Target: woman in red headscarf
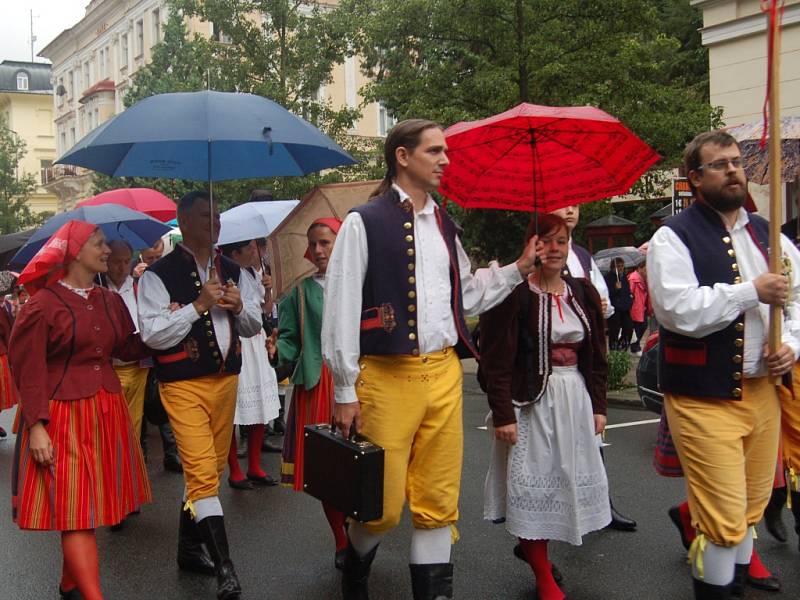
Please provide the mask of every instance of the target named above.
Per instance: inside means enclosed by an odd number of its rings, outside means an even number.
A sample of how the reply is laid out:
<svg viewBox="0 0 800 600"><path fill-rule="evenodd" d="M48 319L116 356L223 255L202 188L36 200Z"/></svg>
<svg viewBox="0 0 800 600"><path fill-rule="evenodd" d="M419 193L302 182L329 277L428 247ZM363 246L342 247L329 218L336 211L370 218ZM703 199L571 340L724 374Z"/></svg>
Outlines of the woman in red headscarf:
<svg viewBox="0 0 800 600"><path fill-rule="evenodd" d="M93 600L102 599L95 528L118 523L152 497L138 438L134 434L121 387L111 363L111 356L129 360L145 357L147 351L134 334L135 327L120 296L92 283L96 275L107 270L108 247L103 234L94 224L71 220L55 233L20 275L19 282L25 284L32 297L21 309L11 335L9 360L20 396L21 418L12 479L14 520L21 529L61 531L63 566L60 588L61 598Z"/></svg>
<svg viewBox="0 0 800 600"><path fill-rule="evenodd" d="M9 271L0 271L0 309L0 412L16 405L18 401L18 396L16 387L13 381L8 363L8 346L13 320L10 307L3 297L13 289L16 279L16 275ZM6 431L0 426L0 438L6 437Z"/></svg>
<svg viewBox="0 0 800 600"><path fill-rule="evenodd" d="M292 378L294 386L291 404L288 411L281 470L281 483L298 491L303 491L304 437L304 425L331 422L334 406L332 377L322 359L321 346L321 332L325 275L341 221L334 218L321 218L313 222L307 231L308 245L305 257L317 267L316 273L300 282L279 305L279 331L276 342L274 333L269 343L270 358L277 356L278 363L297 362ZM341 569L347 545L344 514L323 503L323 508L334 535L336 547L335 566Z"/></svg>

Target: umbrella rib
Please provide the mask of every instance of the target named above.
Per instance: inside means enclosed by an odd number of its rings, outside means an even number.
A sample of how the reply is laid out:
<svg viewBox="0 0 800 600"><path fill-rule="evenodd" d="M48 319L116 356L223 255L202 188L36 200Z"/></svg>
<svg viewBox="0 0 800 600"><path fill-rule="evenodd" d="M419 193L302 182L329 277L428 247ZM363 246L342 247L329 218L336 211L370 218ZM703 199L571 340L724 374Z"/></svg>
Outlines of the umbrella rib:
<svg viewBox="0 0 800 600"><path fill-rule="evenodd" d="M607 180L614 184L618 183L607 173L607 171L599 160L591 156L585 154L585 153L578 149L565 144L556 138L548 135L548 132L542 132L542 136L562 147L568 150L579 154L588 161L594 164L594 165L602 170Z"/></svg>
<svg viewBox="0 0 800 600"><path fill-rule="evenodd" d="M506 150L495 158L494 161L482 168L477 175L476 180L480 180L485 174L485 173L491 169L507 155L524 141L525 134L527 134L527 130L519 135L515 136L510 135L503 138L497 138L500 139L508 139L513 137L517 137L514 144L510 145ZM471 147L477 147L477 145Z"/></svg>

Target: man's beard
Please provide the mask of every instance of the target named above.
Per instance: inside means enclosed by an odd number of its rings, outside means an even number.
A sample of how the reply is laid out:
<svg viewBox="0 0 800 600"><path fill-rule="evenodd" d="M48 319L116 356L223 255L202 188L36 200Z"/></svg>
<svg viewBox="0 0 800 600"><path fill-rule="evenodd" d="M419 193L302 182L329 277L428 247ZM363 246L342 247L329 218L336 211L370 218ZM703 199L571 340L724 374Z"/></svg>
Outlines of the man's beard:
<svg viewBox="0 0 800 600"><path fill-rule="evenodd" d="M746 190L743 186L740 192L734 193L727 193L723 190L715 192L702 192L703 199L713 208L717 211L722 213L731 212L740 208L744 205L747 194Z"/></svg>

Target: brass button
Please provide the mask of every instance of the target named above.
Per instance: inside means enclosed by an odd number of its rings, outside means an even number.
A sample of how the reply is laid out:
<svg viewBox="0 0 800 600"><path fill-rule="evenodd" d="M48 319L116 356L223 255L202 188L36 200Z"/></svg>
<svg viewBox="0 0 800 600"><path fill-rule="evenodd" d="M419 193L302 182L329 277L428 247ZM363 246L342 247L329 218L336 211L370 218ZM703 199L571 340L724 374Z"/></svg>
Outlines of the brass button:
<svg viewBox="0 0 800 600"><path fill-rule="evenodd" d="M739 348L743 347L744 342L742 338L736 338L734 342L735 347Z"/></svg>
<svg viewBox="0 0 800 600"><path fill-rule="evenodd" d="M403 225L403 226L406 230L410 230L413 226L411 222L405 222Z"/></svg>
<svg viewBox="0 0 800 600"><path fill-rule="evenodd" d="M734 355L732 361L736 364L741 364L742 362L742 356L737 354L738 355Z"/></svg>
<svg viewBox="0 0 800 600"><path fill-rule="evenodd" d="M201 283L199 281L195 281L194 283L196 287L201 287Z"/></svg>
<svg viewBox="0 0 800 600"><path fill-rule="evenodd" d="M415 349L412 349L412 355L416 356L419 355L419 350L417 348L413 348Z"/></svg>
<svg viewBox="0 0 800 600"><path fill-rule="evenodd" d="M416 321L413 319L409 319L407 322L408 326L413 327L416 325Z"/></svg>
<svg viewBox="0 0 800 600"><path fill-rule="evenodd" d="M219 352L218 351L214 351L213 354L214 357L218 357L219 356Z"/></svg>
<svg viewBox="0 0 800 600"><path fill-rule="evenodd" d="M212 331L206 331L206 335L209 337L213 336L212 335Z"/></svg>
<svg viewBox="0 0 800 600"><path fill-rule="evenodd" d="M415 312L416 308L416 306L412 304L409 304L407 308L409 312Z"/></svg>
<svg viewBox="0 0 800 600"><path fill-rule="evenodd" d="M735 324L735 331L740 332L742 332L744 329L744 323L743 323L740 322Z"/></svg>
<svg viewBox="0 0 800 600"><path fill-rule="evenodd" d="M412 341L416 340L416 334L412 332L408 335L408 339Z"/></svg>
<svg viewBox="0 0 800 600"><path fill-rule="evenodd" d="M411 284L415 284L415 280L416 281L414 276L410 276L408 279L408 283Z"/></svg>
<svg viewBox="0 0 800 600"><path fill-rule="evenodd" d="M407 251L407 255L409 256L413 256L414 254L415 253L413 248L408 248Z"/></svg>
<svg viewBox="0 0 800 600"><path fill-rule="evenodd" d="M194 271L189 274L193 277L197 277L197 273L198 272Z"/></svg>
<svg viewBox="0 0 800 600"><path fill-rule="evenodd" d="M733 379L736 381L740 381L742 378L742 373L740 372L734 372L732 375Z"/></svg>
<svg viewBox="0 0 800 600"><path fill-rule="evenodd" d="M412 242L413 242L413 236L411 235L406 235L405 237L405 241L409 243Z"/></svg>
<svg viewBox="0 0 800 600"><path fill-rule="evenodd" d="M731 267L733 271L738 271L738 264L736 263L732 263Z"/></svg>
<svg viewBox="0 0 800 600"><path fill-rule="evenodd" d="M360 370L364 370L366 367L367 366L363 363L360 363L359 366Z"/></svg>
<svg viewBox="0 0 800 600"><path fill-rule="evenodd" d="M742 394L742 392L741 388L740 388L736 387L738 388L733 388L732 393L733 397L738 398L740 398Z"/></svg>
<svg viewBox="0 0 800 600"><path fill-rule="evenodd" d="M206 312L202 313L202 315L208 317L209 313L209 311L204 311Z"/></svg>
<svg viewBox="0 0 800 600"><path fill-rule="evenodd" d="M727 254L732 257L735 256L735 252L731 247L729 250L728 248Z"/></svg>
<svg viewBox="0 0 800 600"><path fill-rule="evenodd" d="M722 241L726 244L730 244L731 242L731 238L728 236L726 236L722 238Z"/></svg>
<svg viewBox="0 0 800 600"><path fill-rule="evenodd" d="M412 299L416 297L415 291L409 291L407 295L408 297L408 298Z"/></svg>
<svg viewBox="0 0 800 600"><path fill-rule="evenodd" d="M742 278L739 276L738 276L734 278L734 284L739 284L742 282Z"/></svg>
<svg viewBox="0 0 800 600"><path fill-rule="evenodd" d="M212 348L216 346L216 344L213 340L209 342L209 347L213 347Z"/></svg>
<svg viewBox="0 0 800 600"><path fill-rule="evenodd" d="M407 268L409 271L413 271L415 267L414 263L408 263Z"/></svg>
<svg viewBox="0 0 800 600"><path fill-rule="evenodd" d="M213 323L209 320L207 320L203 323L207 326L211 326L212 324Z"/></svg>

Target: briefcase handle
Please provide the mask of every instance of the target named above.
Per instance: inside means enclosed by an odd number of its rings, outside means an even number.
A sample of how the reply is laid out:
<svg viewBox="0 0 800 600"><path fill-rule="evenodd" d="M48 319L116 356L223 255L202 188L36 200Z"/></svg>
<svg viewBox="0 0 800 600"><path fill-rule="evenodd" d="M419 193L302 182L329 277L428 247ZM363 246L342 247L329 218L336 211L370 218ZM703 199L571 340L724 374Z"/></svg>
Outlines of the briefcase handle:
<svg viewBox="0 0 800 600"><path fill-rule="evenodd" d="M348 438L347 437L348 441L355 443L356 437L357 435L355 427L355 422L352 423L350 430L350 434ZM332 416L330 428L332 434L337 434L337 429L335 421Z"/></svg>

